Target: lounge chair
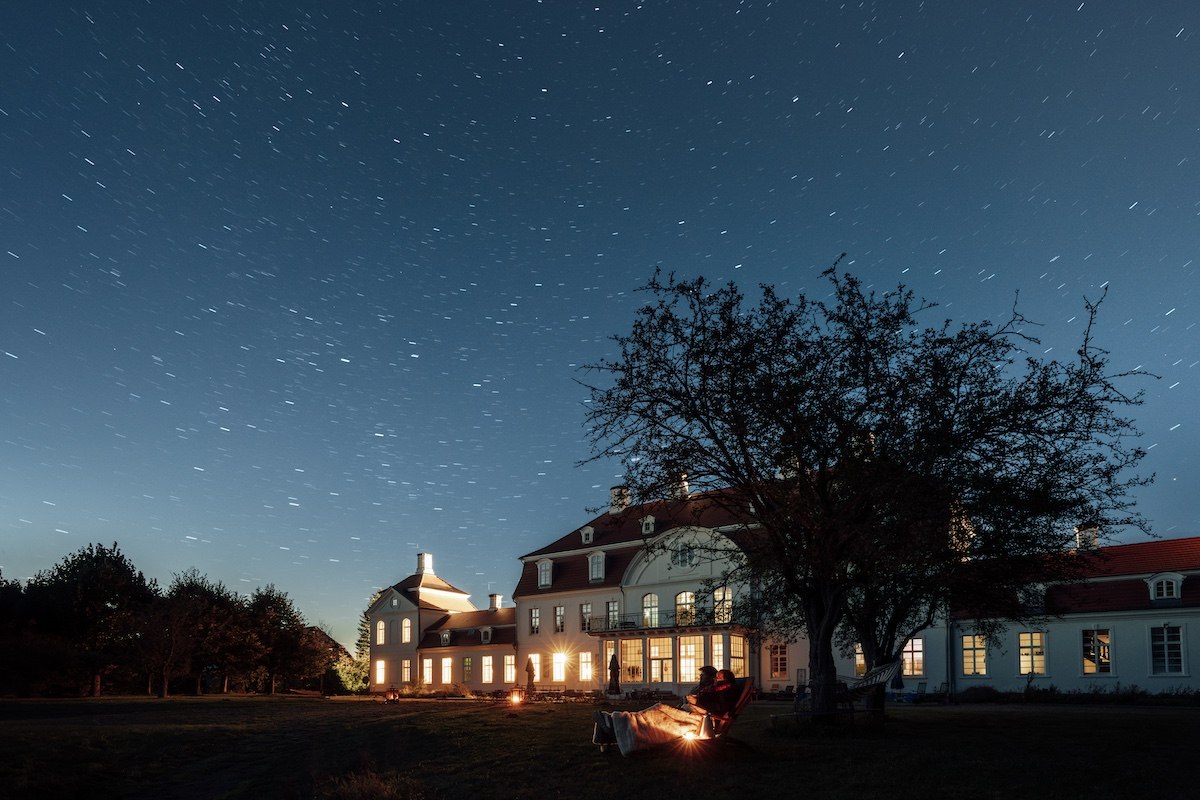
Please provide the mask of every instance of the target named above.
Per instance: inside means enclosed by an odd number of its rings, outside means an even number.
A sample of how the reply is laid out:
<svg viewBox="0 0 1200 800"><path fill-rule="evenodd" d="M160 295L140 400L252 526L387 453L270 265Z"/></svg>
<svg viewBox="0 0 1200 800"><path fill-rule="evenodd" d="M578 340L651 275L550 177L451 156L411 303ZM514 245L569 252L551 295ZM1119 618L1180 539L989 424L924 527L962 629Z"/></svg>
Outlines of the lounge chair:
<svg viewBox="0 0 1200 800"><path fill-rule="evenodd" d="M917 683L915 691L913 691L897 694L896 700L900 702L914 703L918 703L922 701L926 694L927 682L922 681Z"/></svg>
<svg viewBox="0 0 1200 800"><path fill-rule="evenodd" d="M721 714L706 714L703 729L709 731L712 738L719 738L724 736L745 707L750 702L754 695L754 679L749 677L735 679L734 683L737 694L737 699L732 710Z"/></svg>

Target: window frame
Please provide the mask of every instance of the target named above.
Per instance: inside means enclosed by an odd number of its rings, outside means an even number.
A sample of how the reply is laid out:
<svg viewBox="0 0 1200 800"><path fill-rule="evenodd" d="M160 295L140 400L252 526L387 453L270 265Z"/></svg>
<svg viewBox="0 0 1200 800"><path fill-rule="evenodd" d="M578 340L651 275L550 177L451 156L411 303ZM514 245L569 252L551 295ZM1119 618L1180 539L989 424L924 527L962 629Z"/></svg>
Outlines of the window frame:
<svg viewBox="0 0 1200 800"><path fill-rule="evenodd" d="M1023 676L1044 677L1048 675L1047 632L1043 631L1018 631L1018 675Z"/></svg>
<svg viewBox="0 0 1200 800"><path fill-rule="evenodd" d="M988 676L987 668L988 656L988 643L985 636L974 634L962 634L960 638L960 672L963 678L982 678ZM968 652L970 656L970 666L977 669L968 671Z"/></svg>
<svg viewBox="0 0 1200 800"><path fill-rule="evenodd" d="M1112 628L1093 626L1081 629L1080 634L1081 658L1081 675L1086 678L1103 677L1111 676L1113 672L1112 657ZM1090 662L1093 666L1090 671L1088 667ZM1099 637L1103 633L1103 640Z"/></svg>
<svg viewBox="0 0 1200 800"><path fill-rule="evenodd" d="M900 655L902 659L902 677L922 678L926 676L925 669L924 637L914 636L907 641L901 649Z"/></svg>
<svg viewBox="0 0 1200 800"><path fill-rule="evenodd" d="M588 554L588 571L590 583L599 583L604 581L605 577L605 555L602 550Z"/></svg>
<svg viewBox="0 0 1200 800"><path fill-rule="evenodd" d="M653 628L658 627L659 621L659 599L657 593L649 592L642 595L642 614L641 619L643 628Z"/></svg>
<svg viewBox="0 0 1200 800"><path fill-rule="evenodd" d="M1183 676L1187 674L1186 651L1184 644L1184 626L1180 624L1163 623L1165 624L1149 627L1150 655L1150 675L1155 677L1162 676ZM1156 640L1156 632L1162 632L1162 641ZM1171 669L1173 661L1178 664L1178 669ZM1161 647L1161 659L1159 652Z"/></svg>

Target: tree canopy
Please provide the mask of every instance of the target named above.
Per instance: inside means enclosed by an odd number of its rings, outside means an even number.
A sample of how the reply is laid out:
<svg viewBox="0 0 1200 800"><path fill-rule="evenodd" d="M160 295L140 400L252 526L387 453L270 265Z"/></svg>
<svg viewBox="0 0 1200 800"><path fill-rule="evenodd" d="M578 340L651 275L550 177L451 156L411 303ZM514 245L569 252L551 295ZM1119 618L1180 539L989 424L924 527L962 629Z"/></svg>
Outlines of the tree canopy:
<svg viewBox="0 0 1200 800"><path fill-rule="evenodd" d="M1122 413L1142 399L1125 391L1091 336L1100 301L1084 301L1088 323L1073 361L1041 360L1029 351L1038 341L1015 306L1005 322L919 323L935 309L903 286L878 294L835 266L824 274L831 292L825 298L784 298L768 285L751 305L734 283L716 287L703 278L682 281L659 272L643 287L652 299L638 311L630 333L613 337L620 354L587 366L595 374L587 417L593 460L619 459L632 494L639 502L671 497L684 473L692 486L733 504L752 529L728 578L755 585L762 618L787 632L807 635L816 703L832 706L834 634L844 625L872 663L892 661L905 640L953 605L974 612L983 622L1026 613L1029 587L1040 581L1067 579L1075 562L1069 550L1076 524L1146 527L1133 506L1132 490L1148 480L1130 474L1143 456L1132 421Z"/></svg>

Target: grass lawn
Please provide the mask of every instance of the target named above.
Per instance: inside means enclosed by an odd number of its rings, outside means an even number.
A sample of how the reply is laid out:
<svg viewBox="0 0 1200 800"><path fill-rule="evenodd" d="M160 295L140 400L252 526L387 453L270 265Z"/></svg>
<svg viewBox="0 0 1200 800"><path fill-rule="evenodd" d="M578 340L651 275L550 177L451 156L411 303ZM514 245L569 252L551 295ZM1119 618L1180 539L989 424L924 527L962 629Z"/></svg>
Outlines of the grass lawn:
<svg viewBox="0 0 1200 800"><path fill-rule="evenodd" d="M58 797L111 798L306 798L576 798L821 798L1124 798L1192 798L1200 795L1200 713L1197 709L1018 705L890 707L882 721L860 715L854 724L831 732L792 723L773 728L769 715L785 713L786 704L751 703L732 732L732 741L636 754L601 753L590 744L592 704L529 704L518 707L478 701L407 700L388 706L373 701L278 697L152 699L0 700L0 798L51 800Z"/></svg>

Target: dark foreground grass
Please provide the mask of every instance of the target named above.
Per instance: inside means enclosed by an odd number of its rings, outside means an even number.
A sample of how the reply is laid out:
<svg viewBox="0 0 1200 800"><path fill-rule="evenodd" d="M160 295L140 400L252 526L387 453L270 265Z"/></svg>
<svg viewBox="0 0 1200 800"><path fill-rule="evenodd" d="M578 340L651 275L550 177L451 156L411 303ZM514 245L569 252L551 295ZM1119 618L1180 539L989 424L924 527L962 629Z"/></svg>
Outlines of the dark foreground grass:
<svg viewBox="0 0 1200 800"><path fill-rule="evenodd" d="M670 800L687 797L806 798L1129 798L1192 798L1200 795L1200 714L1197 710L1009 705L892 707L881 721L860 715L854 724L829 733L808 724L772 726L770 716L788 710L783 704L755 703L741 717L730 741L633 755L601 754L590 744L592 705L531 705L519 707L472 701L411 700L388 706L369 701L238 697L210 698L0 701L0 796L8 798L214 798L429 799L609 798Z"/></svg>

